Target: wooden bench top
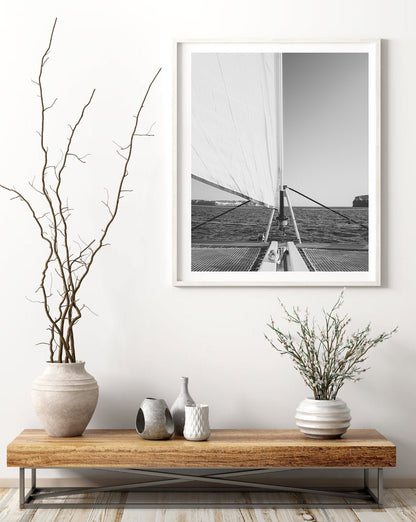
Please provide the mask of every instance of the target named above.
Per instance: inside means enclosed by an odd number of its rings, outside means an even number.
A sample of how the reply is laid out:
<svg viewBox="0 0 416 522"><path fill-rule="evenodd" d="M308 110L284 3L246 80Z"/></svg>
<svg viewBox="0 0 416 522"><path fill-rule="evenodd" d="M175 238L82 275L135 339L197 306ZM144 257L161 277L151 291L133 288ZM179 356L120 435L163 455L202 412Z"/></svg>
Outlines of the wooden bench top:
<svg viewBox="0 0 416 522"><path fill-rule="evenodd" d="M150 441L140 438L134 430L86 430L83 436L70 438L56 438L48 436L43 430L25 430L7 447L7 464L11 467L131 467L139 468L148 467L198 468L227 467L394 467L396 460L396 446L376 431L351 429L341 439L329 440L308 439L297 430L213 430L210 439L204 442L189 442L182 438L160 441Z"/></svg>

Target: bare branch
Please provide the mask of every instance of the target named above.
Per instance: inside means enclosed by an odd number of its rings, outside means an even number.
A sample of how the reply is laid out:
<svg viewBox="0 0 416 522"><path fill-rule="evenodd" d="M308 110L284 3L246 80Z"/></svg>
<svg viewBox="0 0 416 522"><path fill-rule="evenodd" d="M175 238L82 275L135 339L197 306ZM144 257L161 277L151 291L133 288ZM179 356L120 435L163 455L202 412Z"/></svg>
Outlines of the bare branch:
<svg viewBox="0 0 416 522"><path fill-rule="evenodd" d="M153 85L161 71L161 69L159 69L151 81L142 100L140 107L135 117L135 121L133 129L131 133L129 144L130 144L129 150L121 177L116 197L116 203L111 218L107 223L99 240L98 245L93 252L84 273L80 278L76 287L75 291L78 292L90 269L95 257L104 244L105 239L110 228L117 214L119 206L121 192L123 188L124 181L127 175L128 167L132 153L132 147L140 116L148 95Z"/></svg>
<svg viewBox="0 0 416 522"><path fill-rule="evenodd" d="M124 147L118 144L116 141L112 140L115 145L121 150L127 150L131 145L129 144Z"/></svg>
<svg viewBox="0 0 416 522"><path fill-rule="evenodd" d="M31 213L33 218L37 224L39 228L42 239L46 240L50 245L50 241L44 236L44 230L36 214L34 209L29 201L24 197L22 193L17 190L17 189L5 186L1 184L0 183L0 188L1 188L14 194L16 195L10 199L19 199L24 202L29 209Z"/></svg>
<svg viewBox="0 0 416 522"><path fill-rule="evenodd" d="M91 155L91 154L88 153L81 157L74 153L70 152L68 152L67 156L72 156L76 158L76 159L82 163L86 163L86 161L84 161L84 157L85 158Z"/></svg>
<svg viewBox="0 0 416 522"><path fill-rule="evenodd" d="M27 300L42 304L49 321L49 342L40 344L48 344L51 362L76 362L74 334L74 328L80 319L85 308L95 314L86 304L80 305L77 294L86 276L90 270L96 254L108 244L105 239L119 209L120 201L129 190L124 188L124 181L128 174L128 168L131 157L134 137L140 135L137 130L140 115L150 90L160 71L154 76L147 89L137 112L128 145L124 146L117 145L117 152L122 158L124 162L115 196L114 203L110 203L110 194L106 188L106 198L103 202L109 212L109 216L97 238L87 242L79 237L80 242L74 241L78 249L69 244L70 237L68 223L72 210L62 194L62 185L63 177L70 155L83 164L90 153L82 156L71 150L78 129L95 94L95 88L91 93L87 101L83 106L75 123L69 125L69 135L59 162L55 164L51 164L49 149L45 136L46 112L56 104L58 98L46 106L43 84L44 69L49 57L57 22L55 18L47 47L41 58L37 81L32 81L38 88L40 103L40 128L38 132L43 158L41 169L40 182L36 183L35 176L29 183L30 188L43 198L46 208L40 211L17 189L1 185L0 188L9 192L13 199L18 199L25 203L38 227L41 238L48 246L48 252L42 268L40 282L35 294L41 293L41 300ZM154 123L147 134L151 133Z"/></svg>
<svg viewBox="0 0 416 522"><path fill-rule="evenodd" d="M93 240L83 248L80 247L80 251L78 255L78 256L71 260L68 266L69 266L69 270L75 263L79 262L78 263L84 264L83 257L82 257L87 251L91 249L91 247L95 241L96 240Z"/></svg>
<svg viewBox="0 0 416 522"><path fill-rule="evenodd" d="M56 99L52 102L53 103L43 109L44 111L44 112L49 109L53 107L58 99L59 98L54 98Z"/></svg>
<svg viewBox="0 0 416 522"><path fill-rule="evenodd" d="M84 303L80 309L82 311L84 309L86 309L91 313L97 317L98 317L98 314L94 312L91 308L90 308L86 305Z"/></svg>
<svg viewBox="0 0 416 522"><path fill-rule="evenodd" d="M106 200L102 200L101 202L107 209L111 217L113 216L113 212L111 208L110 209L109 200L109 192L107 188L105 187L104 189L106 193Z"/></svg>
<svg viewBox="0 0 416 522"><path fill-rule="evenodd" d="M148 131L147 132L142 134L137 133L133 136L155 136L151 132L156 123L157 122L153 122Z"/></svg>
<svg viewBox="0 0 416 522"><path fill-rule="evenodd" d="M45 303L41 300L35 300L28 298L30 297L25 296L25 299L30 302L32 303L39 304L43 305Z"/></svg>
<svg viewBox="0 0 416 522"><path fill-rule="evenodd" d="M35 191L40 194L43 195L43 192L34 185L35 178L32 178L34 179L30 182L29 183L30 187Z"/></svg>
<svg viewBox="0 0 416 522"><path fill-rule="evenodd" d="M57 164L56 163L55 170L55 175L57 178L57 170L62 164L64 157L64 151L61 149L60 148L61 157Z"/></svg>
<svg viewBox="0 0 416 522"><path fill-rule="evenodd" d="M116 153L122 158L126 161L128 161L128 157L125 156L118 151L120 150L116 150ZM125 150L127 148L129 148L127 147L124 149L122 150Z"/></svg>
<svg viewBox="0 0 416 522"><path fill-rule="evenodd" d="M85 245L87 245L87 243L78 233L78 238L81 243Z"/></svg>

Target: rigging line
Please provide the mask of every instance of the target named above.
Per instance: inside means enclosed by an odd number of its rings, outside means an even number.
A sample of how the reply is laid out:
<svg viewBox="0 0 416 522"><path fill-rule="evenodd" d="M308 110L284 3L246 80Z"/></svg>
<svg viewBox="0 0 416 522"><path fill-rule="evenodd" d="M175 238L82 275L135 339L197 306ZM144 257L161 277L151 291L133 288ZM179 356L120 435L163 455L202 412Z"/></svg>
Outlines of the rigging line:
<svg viewBox="0 0 416 522"><path fill-rule="evenodd" d="M240 204L217 215L195 226L191 229L192 231L218 218L243 206L250 202L250 200L247 200Z"/></svg>
<svg viewBox="0 0 416 522"><path fill-rule="evenodd" d="M350 222L352 222L368 230L368 226L361 223L335 210L327 206L308 196L286 185L285 184L284 188L288 189L298 194L311 201L332 212L342 217Z"/></svg>
<svg viewBox="0 0 416 522"><path fill-rule="evenodd" d="M264 227L263 223L244 222L224 221L219 220L217 221L213 221L212 223L220 224L223 226L229 226L227 225L234 226L243 226L260 227ZM197 221L192 221L192 223L196 223L200 224L201 223L205 223L205 221L199 221L201 220Z"/></svg>

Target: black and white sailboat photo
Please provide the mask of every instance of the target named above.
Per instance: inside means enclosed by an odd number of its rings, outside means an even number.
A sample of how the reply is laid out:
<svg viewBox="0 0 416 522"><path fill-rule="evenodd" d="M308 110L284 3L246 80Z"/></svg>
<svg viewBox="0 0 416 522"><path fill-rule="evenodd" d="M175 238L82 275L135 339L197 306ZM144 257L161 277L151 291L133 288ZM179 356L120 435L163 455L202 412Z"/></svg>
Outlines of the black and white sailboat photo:
<svg viewBox="0 0 416 522"><path fill-rule="evenodd" d="M368 78L368 53L231 53L193 53L192 58L192 128L191 137L192 213L191 270L196 272L368 272L369 266L368 231L369 227Z"/></svg>

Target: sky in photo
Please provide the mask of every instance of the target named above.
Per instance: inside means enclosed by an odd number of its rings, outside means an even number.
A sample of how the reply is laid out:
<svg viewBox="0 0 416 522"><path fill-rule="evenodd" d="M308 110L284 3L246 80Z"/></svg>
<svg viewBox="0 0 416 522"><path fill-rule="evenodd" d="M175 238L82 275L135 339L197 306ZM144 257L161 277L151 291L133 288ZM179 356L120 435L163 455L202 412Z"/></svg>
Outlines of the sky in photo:
<svg viewBox="0 0 416 522"><path fill-rule="evenodd" d="M284 153L283 168L283 183L329 206L351 206L355 196L368 193L368 59L365 53L285 53L283 57L283 149ZM237 200L236 196L193 180L192 185L192 199L224 199ZM293 206L308 206L314 204L291 192L290 196Z"/></svg>

